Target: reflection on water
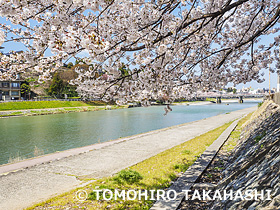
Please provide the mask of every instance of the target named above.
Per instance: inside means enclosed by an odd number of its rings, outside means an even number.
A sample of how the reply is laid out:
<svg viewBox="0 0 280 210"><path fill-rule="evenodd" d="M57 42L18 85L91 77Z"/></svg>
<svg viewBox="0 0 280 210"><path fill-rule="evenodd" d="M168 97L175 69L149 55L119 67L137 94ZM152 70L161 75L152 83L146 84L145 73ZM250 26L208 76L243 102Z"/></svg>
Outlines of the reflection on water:
<svg viewBox="0 0 280 210"><path fill-rule="evenodd" d="M143 107L137 108L89 112L62 114L40 116L0 119L0 164L7 163L9 158L18 155L25 157L32 157L33 155L35 146L43 150L45 154L77 147L79 147L123 137L180 124L197 120L228 112L253 106L257 104L256 102L245 102L244 104L232 103L228 106L224 104L217 104L194 106L172 106L173 111L164 116L164 106Z"/></svg>

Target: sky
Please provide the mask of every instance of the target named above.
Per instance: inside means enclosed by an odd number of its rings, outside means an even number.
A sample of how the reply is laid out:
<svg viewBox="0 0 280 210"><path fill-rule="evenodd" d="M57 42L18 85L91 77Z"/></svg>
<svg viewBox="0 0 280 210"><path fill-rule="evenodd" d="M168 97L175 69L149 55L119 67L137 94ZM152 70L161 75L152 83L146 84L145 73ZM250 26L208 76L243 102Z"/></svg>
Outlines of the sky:
<svg viewBox="0 0 280 210"><path fill-rule="evenodd" d="M243 83L236 86L237 89L240 89L244 87L250 87L254 89L261 88L268 88L269 86L269 73L268 69L261 69L260 73L261 72L264 72L265 75L264 76L265 81L262 83L258 83L255 81L249 82L245 84L243 84ZM22 43L14 42L13 42L4 43L4 44L1 46L5 48L1 50L2 52L6 53L10 51L17 51L24 50L26 49L24 45ZM277 86L277 74L275 73L271 73L271 88L276 88ZM267 45L273 38L271 35L267 36L259 43L262 44ZM5 24L3 23L10 24L2 17L0 17L0 23ZM83 52L79 54L79 57L82 57L87 55L87 53L85 52ZM232 87L232 84L228 84L227 87ZM69 61L74 62L73 58ZM50 52L47 53L49 54L48 57L50 54ZM271 66L274 67L274 65Z"/></svg>
<svg viewBox="0 0 280 210"><path fill-rule="evenodd" d="M260 73L261 72L264 72L265 75L264 76L265 81L263 83L259 83L255 81L249 82L245 84L243 84L243 83L236 86L237 89L241 89L243 87L252 87L253 89L262 88L269 88L269 70L267 69L261 69ZM270 45L268 44L275 40L274 39L272 35L269 35L267 36L260 37L263 39L259 42L259 44ZM271 88L276 88L277 86L277 73L272 73L270 74L271 84ZM273 64L272 63L271 68L275 68L275 65ZM232 84L227 85L230 86L232 86Z"/></svg>

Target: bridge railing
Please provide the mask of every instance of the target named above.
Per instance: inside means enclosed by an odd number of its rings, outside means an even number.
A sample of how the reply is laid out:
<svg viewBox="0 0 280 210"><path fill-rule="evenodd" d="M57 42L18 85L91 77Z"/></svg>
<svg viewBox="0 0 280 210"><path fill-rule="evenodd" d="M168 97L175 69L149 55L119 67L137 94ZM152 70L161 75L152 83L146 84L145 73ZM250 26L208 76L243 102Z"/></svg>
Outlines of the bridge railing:
<svg viewBox="0 0 280 210"><path fill-rule="evenodd" d="M266 96L267 94L262 93L256 94L242 93L238 93L236 94L213 94L209 95L205 94L206 95L202 94L197 95L197 97L210 98L222 97L223 98L239 98L241 96L245 98L261 98Z"/></svg>

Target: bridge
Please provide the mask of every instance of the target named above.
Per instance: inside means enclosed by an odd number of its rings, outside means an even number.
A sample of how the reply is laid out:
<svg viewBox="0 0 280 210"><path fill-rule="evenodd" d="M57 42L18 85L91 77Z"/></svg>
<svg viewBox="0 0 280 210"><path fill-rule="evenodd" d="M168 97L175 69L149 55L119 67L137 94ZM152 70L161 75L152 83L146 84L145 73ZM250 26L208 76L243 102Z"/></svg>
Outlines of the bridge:
<svg viewBox="0 0 280 210"><path fill-rule="evenodd" d="M196 99L206 100L206 98L214 98L216 99L216 103L221 103L222 99L238 99L239 104L240 103L243 103L243 99L246 98L263 98L269 95L267 94L262 93L258 94L250 94L246 93L230 94L224 94L219 93L215 94L210 94L212 95L206 94L200 94L196 96Z"/></svg>

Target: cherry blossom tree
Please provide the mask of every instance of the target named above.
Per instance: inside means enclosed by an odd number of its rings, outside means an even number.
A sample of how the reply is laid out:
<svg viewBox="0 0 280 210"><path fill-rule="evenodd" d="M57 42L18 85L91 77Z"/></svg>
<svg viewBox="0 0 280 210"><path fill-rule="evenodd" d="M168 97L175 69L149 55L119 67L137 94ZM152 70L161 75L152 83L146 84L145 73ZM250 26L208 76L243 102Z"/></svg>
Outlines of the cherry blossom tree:
<svg viewBox="0 0 280 210"><path fill-rule="evenodd" d="M12 24L0 24L0 44L11 42L20 42L26 45L26 51L8 56L2 55L0 68L10 69L1 73L0 78L12 78L17 72L33 72L40 73L40 80L49 79L52 73L71 58L75 58L82 52L87 52L88 56L82 59L86 64L91 64L91 70L77 69L78 77L72 83L78 86L77 91L85 98L99 97L107 101L117 97L120 104L129 101L140 101L148 104L150 99L163 99L171 101L177 98L190 96L198 90L218 89L229 83L237 84L254 80L263 81L260 70L269 66L274 61L278 69L280 65L279 54L279 32L280 2L275 0L131 0L0 0L0 15ZM96 78L96 72L101 70L106 73ZM129 70L125 75L120 70L124 66ZM268 36L270 40L266 40L267 45L260 44L261 39L267 39ZM49 50L51 55L46 56Z"/></svg>

